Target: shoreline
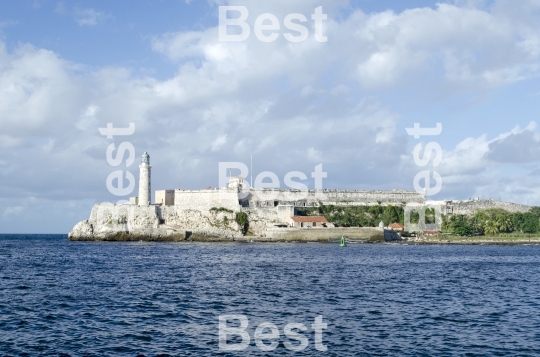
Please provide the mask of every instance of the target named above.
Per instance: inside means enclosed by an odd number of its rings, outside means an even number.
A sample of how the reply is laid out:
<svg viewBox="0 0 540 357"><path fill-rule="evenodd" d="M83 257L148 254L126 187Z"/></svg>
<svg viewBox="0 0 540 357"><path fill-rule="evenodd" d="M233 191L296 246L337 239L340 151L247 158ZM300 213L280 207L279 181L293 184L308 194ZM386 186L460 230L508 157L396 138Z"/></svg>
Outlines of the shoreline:
<svg viewBox="0 0 540 357"><path fill-rule="evenodd" d="M275 238L252 236L248 236L236 238L212 237L191 237L187 239L178 237L147 237L123 235L120 237L111 237L103 239L68 239L69 242L117 242L136 243L140 242L159 243L260 243L264 244L273 243L305 243L332 244L339 244L340 238L333 237L323 238L307 238L303 239L295 238ZM378 237L373 239L359 238L345 238L348 244L367 244L422 245L501 245L505 246L516 245L540 245L540 237L531 238L531 240L525 239L508 240L508 239L441 239L406 239L390 241L386 241Z"/></svg>
<svg viewBox="0 0 540 357"><path fill-rule="evenodd" d="M540 238L530 239L530 241L527 239L513 240L495 239L473 240L450 240L446 239L436 240L404 240L397 243L403 244L426 245L540 245Z"/></svg>

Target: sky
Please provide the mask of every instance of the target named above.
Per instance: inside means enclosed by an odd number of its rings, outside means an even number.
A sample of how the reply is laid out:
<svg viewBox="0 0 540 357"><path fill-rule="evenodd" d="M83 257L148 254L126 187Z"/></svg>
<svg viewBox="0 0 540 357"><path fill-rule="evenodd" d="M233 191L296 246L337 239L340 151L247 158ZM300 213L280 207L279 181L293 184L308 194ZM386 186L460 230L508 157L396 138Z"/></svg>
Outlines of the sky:
<svg viewBox="0 0 540 357"><path fill-rule="evenodd" d="M214 0L106 1L0 0L0 233L67 233L77 222L88 218L94 203L115 202L137 195L137 186L117 196L106 183L119 170L127 187L129 171L137 180L140 157L146 150L151 156L153 189L199 189L219 186L219 162L240 162L249 166L253 156L253 179L263 172L274 172L285 189L285 175L293 171L305 174L304 185L315 188L311 174L320 163L327 174L323 189L415 190L414 180L420 172L428 171L432 187L438 174L443 182L427 199L461 200L479 197L540 206L540 13L540 0L450 0L446 1L316 0ZM223 42L219 35L219 6L241 6L247 10L250 35L244 41ZM277 33L276 41L262 42L255 29L258 16L269 13L278 19L280 30L266 30L263 34ZM284 34L299 35L284 26L289 14L304 14L308 37L300 42L289 41ZM108 138L98 131L110 122L116 129L135 125L133 134ZM425 129L443 125L440 134L415 138L405 131L416 123ZM320 41L312 15L319 6L327 16L321 30L327 41ZM426 158L422 167L413 156L419 143ZM134 147L134 160L128 160L129 152L120 150L121 144ZM428 145L440 147L441 157L435 151L423 151ZM228 34L239 34L239 27L229 27ZM112 143L115 149L106 157ZM230 19L240 13L229 12Z"/></svg>

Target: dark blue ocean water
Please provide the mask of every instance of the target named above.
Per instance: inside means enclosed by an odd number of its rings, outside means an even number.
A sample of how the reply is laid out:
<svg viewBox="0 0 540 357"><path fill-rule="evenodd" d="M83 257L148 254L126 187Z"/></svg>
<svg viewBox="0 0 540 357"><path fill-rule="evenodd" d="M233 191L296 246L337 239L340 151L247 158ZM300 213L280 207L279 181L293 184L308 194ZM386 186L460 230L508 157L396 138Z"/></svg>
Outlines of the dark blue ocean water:
<svg viewBox="0 0 540 357"><path fill-rule="evenodd" d="M262 321L277 324L281 335L277 349L267 355L387 356L411 355L422 356L527 356L540 355L540 246L464 246L350 245L346 248L325 244L239 244L71 243L63 236L5 236L0 236L0 355L13 356L207 356L264 355L253 341L254 330ZM250 347L242 352L220 352L218 348L218 316L224 314L244 314L249 320ZM286 349L282 343L290 341L283 334L284 325L293 322L307 325L308 348L295 353ZM329 349L324 353L315 349L314 334L310 326L319 314L329 326L323 333L323 344ZM241 342L238 336L228 342Z"/></svg>

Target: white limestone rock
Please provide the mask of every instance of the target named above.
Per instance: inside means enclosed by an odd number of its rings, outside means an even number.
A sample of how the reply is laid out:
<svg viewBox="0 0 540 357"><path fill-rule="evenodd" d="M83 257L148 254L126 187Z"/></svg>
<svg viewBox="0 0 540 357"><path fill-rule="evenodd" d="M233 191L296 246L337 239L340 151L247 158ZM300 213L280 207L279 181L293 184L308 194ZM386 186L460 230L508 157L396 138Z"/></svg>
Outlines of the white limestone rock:
<svg viewBox="0 0 540 357"><path fill-rule="evenodd" d="M171 207L125 205L117 205L110 203L94 204L89 220L78 223L68 235L68 240L89 241L178 241L187 239L196 240L235 240L243 237L241 228L236 222L234 212L222 211L212 211L206 212L194 210L184 210ZM186 231L190 232L188 238Z"/></svg>
<svg viewBox="0 0 540 357"><path fill-rule="evenodd" d="M68 238L70 240L78 240L90 237L93 237L93 226L87 219L76 224L72 231L69 233Z"/></svg>

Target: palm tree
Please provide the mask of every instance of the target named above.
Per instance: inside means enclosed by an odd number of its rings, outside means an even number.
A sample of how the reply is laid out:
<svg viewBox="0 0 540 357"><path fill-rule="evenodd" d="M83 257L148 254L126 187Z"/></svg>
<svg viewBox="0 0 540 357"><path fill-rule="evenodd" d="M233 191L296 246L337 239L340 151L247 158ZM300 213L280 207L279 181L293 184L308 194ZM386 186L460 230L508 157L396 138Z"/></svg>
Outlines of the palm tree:
<svg viewBox="0 0 540 357"><path fill-rule="evenodd" d="M508 232L512 230L512 223L510 217L500 216L497 221L499 228L500 231L503 232Z"/></svg>
<svg viewBox="0 0 540 357"><path fill-rule="evenodd" d="M483 234L484 232L484 228L480 220L473 216L470 220L470 225L473 229L476 234Z"/></svg>
<svg viewBox="0 0 540 357"><path fill-rule="evenodd" d="M499 232L499 227L496 221L494 220L486 220L484 226L484 230L486 234L492 234L490 235L498 234Z"/></svg>

